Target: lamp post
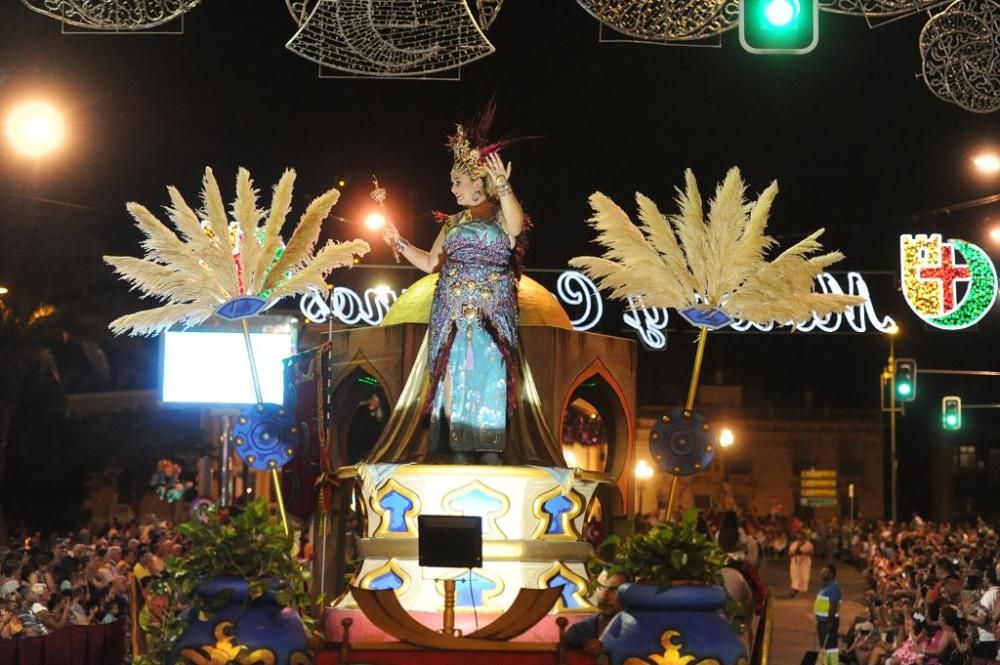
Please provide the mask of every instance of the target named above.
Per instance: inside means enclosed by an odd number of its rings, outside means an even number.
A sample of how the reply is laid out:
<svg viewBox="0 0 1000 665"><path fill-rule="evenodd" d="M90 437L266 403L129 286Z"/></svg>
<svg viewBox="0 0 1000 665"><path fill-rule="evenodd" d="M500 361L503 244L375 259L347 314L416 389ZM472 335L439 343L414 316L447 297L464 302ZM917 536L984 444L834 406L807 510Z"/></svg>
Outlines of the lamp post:
<svg viewBox="0 0 1000 665"><path fill-rule="evenodd" d="M644 460L642 459L637 462L635 469L635 473L637 484L637 515L642 515L642 499L644 482L652 477L654 472L653 468Z"/></svg>

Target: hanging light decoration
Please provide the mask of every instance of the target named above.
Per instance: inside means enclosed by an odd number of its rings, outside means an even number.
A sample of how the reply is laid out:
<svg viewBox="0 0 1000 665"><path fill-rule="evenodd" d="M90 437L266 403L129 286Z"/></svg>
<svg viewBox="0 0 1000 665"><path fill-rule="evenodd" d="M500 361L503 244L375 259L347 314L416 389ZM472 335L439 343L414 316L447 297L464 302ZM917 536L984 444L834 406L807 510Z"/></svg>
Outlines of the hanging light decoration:
<svg viewBox="0 0 1000 665"><path fill-rule="evenodd" d="M201 0L21 0L24 4L32 10L60 21L65 24L93 30L114 31L139 31L152 28L171 22L199 4Z"/></svg>
<svg viewBox="0 0 1000 665"><path fill-rule="evenodd" d="M384 77L417 77L454 69L492 54L496 50L482 32L495 19L503 0L475 0L475 13L465 0L286 0L290 11L299 23L299 29L286 45L293 52L320 65L363 76Z"/></svg>

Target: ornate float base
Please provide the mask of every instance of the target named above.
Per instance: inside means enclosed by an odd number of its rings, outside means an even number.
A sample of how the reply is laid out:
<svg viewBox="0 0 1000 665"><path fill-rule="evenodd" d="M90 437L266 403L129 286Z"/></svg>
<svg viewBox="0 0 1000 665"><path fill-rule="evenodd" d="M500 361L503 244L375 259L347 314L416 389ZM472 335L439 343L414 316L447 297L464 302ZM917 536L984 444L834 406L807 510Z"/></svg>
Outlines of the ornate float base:
<svg viewBox="0 0 1000 665"><path fill-rule="evenodd" d="M368 517L365 535L359 547L363 561L353 583L364 589L394 589L403 608L425 626L439 630L444 606L443 579L456 580L455 625L466 634L486 625L509 608L520 590L562 587L563 592L550 615L520 640L557 642L558 634L553 615L564 613L571 622L596 611L588 599L586 563L592 552L591 546L581 538L587 507L603 476L571 469L513 466L363 464L340 470L339 476L359 480ZM418 564L417 515L421 515L479 515L483 525L483 567L474 569L421 568ZM392 639L366 620L349 593L328 609L325 624L329 641L342 641L341 619L352 618L351 641L374 641Z"/></svg>

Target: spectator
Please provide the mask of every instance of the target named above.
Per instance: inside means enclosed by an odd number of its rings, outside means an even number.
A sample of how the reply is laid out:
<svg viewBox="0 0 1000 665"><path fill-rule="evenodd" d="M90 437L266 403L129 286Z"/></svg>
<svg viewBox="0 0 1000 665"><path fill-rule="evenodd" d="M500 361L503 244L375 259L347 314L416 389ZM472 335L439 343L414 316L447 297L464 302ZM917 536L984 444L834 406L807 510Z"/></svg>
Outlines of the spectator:
<svg viewBox="0 0 1000 665"><path fill-rule="evenodd" d="M567 648L576 649L582 648L587 641L599 639L612 619L621 609L618 597L618 587L627 580L621 575L612 575L607 579L598 596L598 613L590 615L585 619L570 626L565 635L565 644Z"/></svg>

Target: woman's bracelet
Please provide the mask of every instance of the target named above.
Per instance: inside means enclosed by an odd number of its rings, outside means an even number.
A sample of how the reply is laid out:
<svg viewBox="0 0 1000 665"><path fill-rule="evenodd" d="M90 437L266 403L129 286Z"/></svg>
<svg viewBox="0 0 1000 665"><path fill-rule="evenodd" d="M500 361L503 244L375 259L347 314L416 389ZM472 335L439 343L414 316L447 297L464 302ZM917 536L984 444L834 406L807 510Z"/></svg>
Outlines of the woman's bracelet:
<svg viewBox="0 0 1000 665"><path fill-rule="evenodd" d="M393 242L393 248L396 252L403 253L407 248L411 246L411 242L400 236Z"/></svg>
<svg viewBox="0 0 1000 665"><path fill-rule="evenodd" d="M498 179L496 184L497 194L501 197L509 195L511 192L511 187L509 183L506 179Z"/></svg>

